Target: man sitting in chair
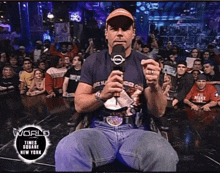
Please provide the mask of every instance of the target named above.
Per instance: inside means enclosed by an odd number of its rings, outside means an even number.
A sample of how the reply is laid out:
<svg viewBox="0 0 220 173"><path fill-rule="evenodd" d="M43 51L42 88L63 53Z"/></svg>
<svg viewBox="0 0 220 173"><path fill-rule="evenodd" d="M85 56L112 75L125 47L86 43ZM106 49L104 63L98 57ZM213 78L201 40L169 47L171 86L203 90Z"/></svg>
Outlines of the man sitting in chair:
<svg viewBox="0 0 220 173"><path fill-rule="evenodd" d="M92 171L93 166L98 167L112 162L117 158L118 160L134 169L141 171L176 171L176 165L178 161L177 154L168 141L158 134L154 132L136 128L134 120L136 113L136 108L140 106L145 106L155 116L160 117L164 115L167 102L166 96L163 94L158 82L160 71L161 70L158 63L152 59L148 59L143 55L131 49L132 40L135 36L134 19L131 13L121 7L110 13L106 20L105 36L108 41L108 49L101 52L90 55L86 60L82 69L81 78L75 94L75 108L78 113L82 113L93 112L94 117L89 128L78 130L70 134L61 140L56 148L55 157L55 163L56 171ZM142 101L145 100L146 106Z"/></svg>

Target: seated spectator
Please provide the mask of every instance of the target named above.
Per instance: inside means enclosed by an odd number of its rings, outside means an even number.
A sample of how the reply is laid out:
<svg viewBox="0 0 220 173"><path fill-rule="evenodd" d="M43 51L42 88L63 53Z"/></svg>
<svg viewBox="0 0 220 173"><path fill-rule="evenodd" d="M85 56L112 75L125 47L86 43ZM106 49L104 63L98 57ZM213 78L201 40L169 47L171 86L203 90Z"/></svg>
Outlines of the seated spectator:
<svg viewBox="0 0 220 173"><path fill-rule="evenodd" d="M30 58L25 58L23 62L23 69L24 69L20 74L20 94L25 94L25 92L29 89L31 85L31 81L33 80L34 72L34 70L32 66L32 62Z"/></svg>
<svg viewBox="0 0 220 173"><path fill-rule="evenodd" d="M27 57L28 55L26 53L25 47L24 46L20 46L18 51L17 52L17 56L20 57L20 55L23 59Z"/></svg>
<svg viewBox="0 0 220 173"><path fill-rule="evenodd" d="M188 73L192 73L193 70L199 70L199 71L201 75L203 73L202 68L202 61L200 59L196 59L195 61L194 59L192 70L188 71Z"/></svg>
<svg viewBox="0 0 220 173"><path fill-rule="evenodd" d="M64 75L67 71L67 69L66 68L62 68L63 66L63 61L61 57L59 56L55 56L51 61L51 63L52 67L47 70L45 76L45 88L48 94L48 97L56 97L56 95L61 94L62 94L62 88L64 79Z"/></svg>
<svg viewBox="0 0 220 173"><path fill-rule="evenodd" d="M3 67L7 65L7 58L6 53L1 53L0 62L0 70L2 73Z"/></svg>
<svg viewBox="0 0 220 173"><path fill-rule="evenodd" d="M209 50L205 50L203 53L202 58L202 63L204 63L204 61L209 60L210 60L210 54Z"/></svg>
<svg viewBox="0 0 220 173"><path fill-rule="evenodd" d="M39 62L38 60L38 67L42 72L44 75L46 71L46 64L44 60L40 60Z"/></svg>
<svg viewBox="0 0 220 173"><path fill-rule="evenodd" d="M174 79L174 86L176 89L176 97L175 95L174 99L172 103L172 106L175 107L176 105L181 106L185 97L192 87L194 83L193 75L186 72L187 68L187 63L184 61L179 61L177 64L177 73L175 78Z"/></svg>
<svg viewBox="0 0 220 173"><path fill-rule="evenodd" d="M137 51L142 52L142 49L143 43L140 38L140 36L136 36L135 41L133 47L133 49Z"/></svg>
<svg viewBox="0 0 220 173"><path fill-rule="evenodd" d="M180 48L176 45L173 45L172 49L172 53L170 54L168 59L171 63L172 64L177 64L178 61L185 61L185 57L182 56L180 52Z"/></svg>
<svg viewBox="0 0 220 173"><path fill-rule="evenodd" d="M18 75L15 74L12 68L13 67L7 66L5 66L2 71L2 77L0 79L0 91L2 91L12 89L18 90L19 83L19 79Z"/></svg>
<svg viewBox="0 0 220 173"><path fill-rule="evenodd" d="M203 74L199 72L201 71L197 70L192 70L191 73L193 75L194 81L196 81L199 74Z"/></svg>
<svg viewBox="0 0 220 173"><path fill-rule="evenodd" d="M73 97L75 96L75 92L79 82L81 73L81 69L82 67L83 61L82 57L78 56L75 56L73 59L72 63L73 67L70 68L65 75L65 77L63 85L63 97Z"/></svg>
<svg viewBox="0 0 220 173"><path fill-rule="evenodd" d="M202 58L200 56L200 50L197 48L193 48L191 52L190 57L188 57L186 58L187 66L187 71L193 70L192 69L193 66L194 60Z"/></svg>
<svg viewBox="0 0 220 173"><path fill-rule="evenodd" d="M204 62L203 66L205 75L206 75L208 83L211 84L220 84L220 78L219 74L216 73L214 69L214 63L210 60L208 60Z"/></svg>
<svg viewBox="0 0 220 173"><path fill-rule="evenodd" d="M46 89L45 91L45 80L44 75L40 69L35 69L34 72L34 79L33 79L30 87L26 94L26 95L30 96L34 96L45 93Z"/></svg>
<svg viewBox="0 0 220 173"><path fill-rule="evenodd" d="M68 56L64 58L64 66L66 69L70 69L71 67L70 58Z"/></svg>
<svg viewBox="0 0 220 173"><path fill-rule="evenodd" d="M210 108L215 106L217 105L218 93L215 87L211 85L206 82L207 80L205 75L203 74L199 74L197 80L190 91L187 95L185 99L184 98L184 103L190 106L192 110L199 111L197 110L202 109L205 111L210 111ZM204 105L200 108L199 104L203 104Z"/></svg>
<svg viewBox="0 0 220 173"><path fill-rule="evenodd" d="M12 55L13 56L10 56L9 62L11 67L12 67L15 73L18 74L22 71L22 68L16 64L18 63L16 56Z"/></svg>
<svg viewBox="0 0 220 173"><path fill-rule="evenodd" d="M86 58L90 55L94 53L95 53L95 49L96 49L93 39L94 38L91 38L87 41L89 41L89 45L86 50L85 53L85 58Z"/></svg>

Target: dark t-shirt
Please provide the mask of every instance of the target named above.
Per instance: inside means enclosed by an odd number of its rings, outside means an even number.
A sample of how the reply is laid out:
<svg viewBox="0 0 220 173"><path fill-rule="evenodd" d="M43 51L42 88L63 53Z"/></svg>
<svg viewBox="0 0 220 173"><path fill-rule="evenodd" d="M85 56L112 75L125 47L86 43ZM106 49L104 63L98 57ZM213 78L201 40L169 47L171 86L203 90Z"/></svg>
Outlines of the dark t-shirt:
<svg viewBox="0 0 220 173"><path fill-rule="evenodd" d="M110 74L112 70L111 69L111 58L107 50L104 50L99 53L96 53L89 56L86 60L82 68L82 70L80 82L83 82L88 84L92 86L94 90L94 92L96 92L103 89L105 82ZM147 86L145 78L142 70L141 61L142 59L146 59L146 57L142 54L135 51L132 51L130 55L126 58L125 62L124 83L124 89L129 96L138 89L142 91L141 95L139 96L141 101L141 97L143 97L143 91Z"/></svg>
<svg viewBox="0 0 220 173"><path fill-rule="evenodd" d="M77 87L80 79L81 71L82 70L76 70L74 69L76 68L72 67L68 70L67 71L65 75L65 77L68 77L69 79L68 87L67 88L67 92L70 93L75 93Z"/></svg>
<svg viewBox="0 0 220 173"><path fill-rule="evenodd" d="M11 78L2 78L1 76L0 82L0 86L5 87L14 86L15 89L18 89L19 82L19 78L18 75L15 75Z"/></svg>
<svg viewBox="0 0 220 173"><path fill-rule="evenodd" d="M214 75L206 75L207 77L207 81L220 81L220 75L215 73Z"/></svg>

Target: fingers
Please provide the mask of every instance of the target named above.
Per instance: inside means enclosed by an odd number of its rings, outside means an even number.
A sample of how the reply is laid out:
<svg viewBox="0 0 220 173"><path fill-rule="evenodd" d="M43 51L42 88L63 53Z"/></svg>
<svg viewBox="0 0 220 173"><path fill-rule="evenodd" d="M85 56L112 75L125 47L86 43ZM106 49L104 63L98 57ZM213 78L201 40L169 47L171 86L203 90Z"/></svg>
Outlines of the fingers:
<svg viewBox="0 0 220 173"><path fill-rule="evenodd" d="M141 62L142 67L143 66L147 66L151 64L155 66L158 66L159 68L159 63L152 59L143 59Z"/></svg>

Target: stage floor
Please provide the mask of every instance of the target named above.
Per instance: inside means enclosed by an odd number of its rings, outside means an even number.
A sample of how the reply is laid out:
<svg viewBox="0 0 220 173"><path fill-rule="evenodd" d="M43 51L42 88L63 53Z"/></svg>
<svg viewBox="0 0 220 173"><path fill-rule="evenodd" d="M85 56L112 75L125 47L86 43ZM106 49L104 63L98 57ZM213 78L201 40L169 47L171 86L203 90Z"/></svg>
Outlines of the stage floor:
<svg viewBox="0 0 220 173"><path fill-rule="evenodd" d="M73 105L73 98L64 98L60 97L56 98L48 98L44 95L34 96L36 97L21 96L12 92L10 93L2 93L0 95L0 114L1 118L0 125L0 170L13 172L22 171L55 171L54 155L55 149L58 143L64 136L68 135L71 129L67 124L67 122L72 116L74 112ZM220 171L220 107L213 108L211 112L202 112L196 113L187 107L181 110L169 110L163 118L169 126L167 134L169 141L177 152L180 160L177 166L177 171ZM50 134L48 137L50 145L45 156L34 163L29 164L25 163L19 158L14 145L15 141L15 137L12 130L21 128L26 125L37 125L45 130L49 130ZM104 169L109 169L112 166L107 166L99 169L103 171L112 171Z"/></svg>

